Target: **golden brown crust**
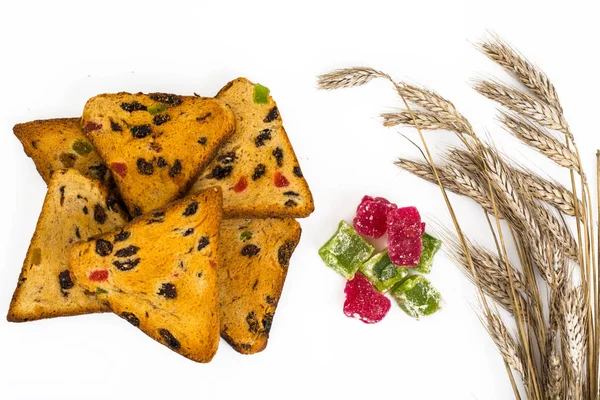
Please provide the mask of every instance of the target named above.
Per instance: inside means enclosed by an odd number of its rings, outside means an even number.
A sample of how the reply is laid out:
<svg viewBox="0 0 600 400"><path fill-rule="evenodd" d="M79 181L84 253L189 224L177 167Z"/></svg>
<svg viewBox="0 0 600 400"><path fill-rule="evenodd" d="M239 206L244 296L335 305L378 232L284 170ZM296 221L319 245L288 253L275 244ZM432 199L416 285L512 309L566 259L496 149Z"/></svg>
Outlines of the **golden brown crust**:
<svg viewBox="0 0 600 400"><path fill-rule="evenodd" d="M220 262L217 268L219 287L219 297L221 336L237 351L243 354L253 354L261 351L266 347L276 308L282 292L291 256L300 239L301 229L297 221L290 219L273 219L237 220L223 220L221 227L221 249Z"/></svg>
<svg viewBox="0 0 600 400"><path fill-rule="evenodd" d="M219 188L212 188L136 218L118 231L98 236L87 242L75 245L71 252L69 265L73 270L76 282L86 290L95 293L100 301L106 303L113 312L138 327L149 336L184 356L198 362L209 362L217 350L219 339L219 322L216 266L219 252L219 229L222 211L222 195Z"/></svg>
<svg viewBox="0 0 600 400"><path fill-rule="evenodd" d="M222 146L217 156L203 172L192 188L192 193L214 185L222 187L224 195L224 212L227 218L308 217L314 210L313 198L307 183L302 174L298 161L283 125L277 105L270 95L266 104L256 104L253 100L253 95L256 85L245 78L239 78L230 82L219 91L217 97L231 107L236 117L236 132L227 143Z"/></svg>
<svg viewBox="0 0 600 400"><path fill-rule="evenodd" d="M104 307L81 289L72 285L72 274L67 268L70 248L73 243L99 233L115 229L126 222L126 215L119 207L117 203L113 203L107 189L97 181L88 179L74 169L56 171L50 180L48 190L36 228L22 268L18 283L11 302L7 318L11 322L22 322L55 317L85 314L106 311Z"/></svg>

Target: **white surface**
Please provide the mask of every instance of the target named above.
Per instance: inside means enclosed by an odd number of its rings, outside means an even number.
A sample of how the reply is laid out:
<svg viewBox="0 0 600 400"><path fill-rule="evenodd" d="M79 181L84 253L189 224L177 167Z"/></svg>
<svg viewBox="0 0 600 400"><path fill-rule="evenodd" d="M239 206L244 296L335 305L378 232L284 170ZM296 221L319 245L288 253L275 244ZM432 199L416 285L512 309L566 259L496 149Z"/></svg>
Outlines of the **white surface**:
<svg viewBox="0 0 600 400"><path fill-rule="evenodd" d="M241 1L237 4L164 1L127 2L106 0L101 2L25 1L4 2L1 13L0 116L2 175L2 227L0 231L3 261L0 267L0 315L6 312L43 199L45 186L10 130L15 123L42 118L78 116L87 98L105 91L157 91L213 95L227 81L241 75L270 86L315 197L316 212L302 223L304 236L292 260L286 285L275 319L268 348L261 355L239 356L223 342L213 362L204 366L189 361L154 342L113 315L95 315L17 324L0 321L0 399L76 399L307 398L504 399L512 397L503 364L474 313L475 297L471 286L448 260L438 258L431 278L446 300L444 312L416 323L394 305L384 322L370 326L342 315L344 280L322 264L316 253L342 219L350 219L362 194L381 195L403 205L418 205L431 227L450 222L438 189L396 169L391 163L399 154L417 156L415 149L393 129L382 128L377 114L401 105L387 84L377 81L363 88L328 93L316 91L316 75L341 66L367 65L384 70L397 78L428 85L452 100L482 134L487 132L505 149L518 156L526 156L550 174L559 171L511 139L494 122L492 105L467 87L468 79L482 72L499 74L499 70L470 46L489 29L496 31L545 69L557 87L569 121L579 141L589 175L594 171L594 150L600 146L597 118L600 67L597 51L600 36L598 3L586 2L458 1L376 2L277 2ZM488 244L483 218L473 203L451 196L470 236ZM433 133L427 135L434 147L454 141L449 134Z"/></svg>

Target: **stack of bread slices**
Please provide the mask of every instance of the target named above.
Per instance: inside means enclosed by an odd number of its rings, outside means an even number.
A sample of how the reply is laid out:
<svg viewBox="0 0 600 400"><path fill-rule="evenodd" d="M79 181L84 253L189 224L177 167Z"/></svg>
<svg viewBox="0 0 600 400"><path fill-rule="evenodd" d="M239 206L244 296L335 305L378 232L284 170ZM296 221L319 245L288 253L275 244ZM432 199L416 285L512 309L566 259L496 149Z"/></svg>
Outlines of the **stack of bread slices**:
<svg viewBox="0 0 600 400"><path fill-rule="evenodd" d="M300 239L301 229L295 218L308 217L314 209L312 196L284 127L279 110L266 87L240 77L228 83L214 98L157 93L123 93L98 95L87 102L80 118L42 120L15 125L14 132L49 187L8 313L8 321L18 322L111 311L159 342L193 361L209 362L216 353L221 336L239 353L252 354L265 349L292 255Z"/></svg>

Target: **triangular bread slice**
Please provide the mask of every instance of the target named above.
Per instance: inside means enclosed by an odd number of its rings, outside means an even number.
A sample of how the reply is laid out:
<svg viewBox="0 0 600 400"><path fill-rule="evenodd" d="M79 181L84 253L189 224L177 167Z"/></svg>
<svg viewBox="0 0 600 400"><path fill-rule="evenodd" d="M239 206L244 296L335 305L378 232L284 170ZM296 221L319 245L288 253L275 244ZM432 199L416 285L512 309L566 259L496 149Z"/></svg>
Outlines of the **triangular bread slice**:
<svg viewBox="0 0 600 400"><path fill-rule="evenodd" d="M22 144L25 152L33 160L38 171L44 180L48 184L54 171L61 169L72 168L77 170L87 177L97 179L109 184L111 175L101 157L83 133L80 122L80 118L61 118L59 119L38 120L15 125L13 129L14 134Z"/></svg>
<svg viewBox="0 0 600 400"><path fill-rule="evenodd" d="M216 97L231 107L236 117L236 132L232 137L219 151L218 155L204 171L199 179L194 185L192 193L217 184L222 188L224 196L224 212L227 218L307 217L314 209L313 198L283 125L277 105L264 86L257 85L244 78L238 78L224 86Z"/></svg>
<svg viewBox="0 0 600 400"><path fill-rule="evenodd" d="M219 229L222 212L222 196L219 188L212 188L176 202L135 219L118 231L98 236L87 242L75 245L72 250L69 265L74 273L76 283L91 292L95 292L99 300L109 306L112 311L140 329L149 336L182 355L198 362L209 362L217 350L219 339L219 322L216 266L218 261Z"/></svg>
<svg viewBox="0 0 600 400"><path fill-rule="evenodd" d="M50 179L48 189L34 235L31 242L9 310L7 320L14 322L21 322L54 317L84 314L105 311L105 307L82 289L74 285L72 272L67 268L70 249L74 243L100 233L116 229L126 223L126 215L107 191L98 181L87 178L74 169L55 171Z"/></svg>
<svg viewBox="0 0 600 400"><path fill-rule="evenodd" d="M279 301L287 273L290 258L300 238L301 232L300 224L293 219L276 219L237 220L223 220L221 228L221 261L217 267L219 287L221 335L236 351L245 354L253 354L261 351L266 347L276 308Z"/></svg>
<svg viewBox="0 0 600 400"><path fill-rule="evenodd" d="M81 123L85 133L107 164L112 173L122 197L131 215L136 216L165 205L187 193L200 172L214 157L218 149L235 131L235 119L232 111L221 100L190 96L180 96L162 93L142 94L117 93L99 95L90 99L85 106Z"/></svg>

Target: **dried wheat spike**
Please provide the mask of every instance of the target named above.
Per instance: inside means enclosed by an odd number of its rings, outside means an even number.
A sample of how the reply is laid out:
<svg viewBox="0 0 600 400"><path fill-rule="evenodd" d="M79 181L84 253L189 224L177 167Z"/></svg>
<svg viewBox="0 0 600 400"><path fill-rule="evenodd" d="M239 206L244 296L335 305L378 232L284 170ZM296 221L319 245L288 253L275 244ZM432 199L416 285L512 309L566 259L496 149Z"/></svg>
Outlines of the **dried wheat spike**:
<svg viewBox="0 0 600 400"><path fill-rule="evenodd" d="M584 291L581 286L572 286L564 288L562 293L560 307L561 305L561 329L563 344L566 351L566 357L569 362L569 366L572 370L574 375L581 377L587 337L586 334L586 301Z"/></svg>
<svg viewBox="0 0 600 400"><path fill-rule="evenodd" d="M419 128L423 130L442 130L455 131L462 127L458 127L454 124L449 123L433 114L426 112L413 111L414 119L409 111L405 110L400 110L402 111L391 113L382 113L381 116L383 119L383 126L390 127L401 125L415 127L415 119Z"/></svg>
<svg viewBox="0 0 600 400"><path fill-rule="evenodd" d="M508 330L501 318L494 312L490 311L489 313L485 311L482 317L484 326L497 347L506 363L517 372L518 372L524 382L527 382L523 360L523 351Z"/></svg>
<svg viewBox="0 0 600 400"><path fill-rule="evenodd" d="M391 79L388 75L380 71L366 67L355 67L353 68L339 69L329 73L318 76L318 88L324 90L330 90L342 88L348 88L363 85L376 78L382 78Z"/></svg>

